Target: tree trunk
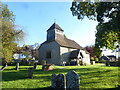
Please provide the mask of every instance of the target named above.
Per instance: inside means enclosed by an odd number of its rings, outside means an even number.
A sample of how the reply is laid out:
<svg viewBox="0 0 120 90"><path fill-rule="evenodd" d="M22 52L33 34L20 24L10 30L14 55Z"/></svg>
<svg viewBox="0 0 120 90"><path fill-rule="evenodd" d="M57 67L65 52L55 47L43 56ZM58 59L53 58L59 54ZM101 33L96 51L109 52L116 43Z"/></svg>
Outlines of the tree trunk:
<svg viewBox="0 0 120 90"><path fill-rule="evenodd" d="M7 63L6 62L0 70L1 71L2 71L7 67Z"/></svg>

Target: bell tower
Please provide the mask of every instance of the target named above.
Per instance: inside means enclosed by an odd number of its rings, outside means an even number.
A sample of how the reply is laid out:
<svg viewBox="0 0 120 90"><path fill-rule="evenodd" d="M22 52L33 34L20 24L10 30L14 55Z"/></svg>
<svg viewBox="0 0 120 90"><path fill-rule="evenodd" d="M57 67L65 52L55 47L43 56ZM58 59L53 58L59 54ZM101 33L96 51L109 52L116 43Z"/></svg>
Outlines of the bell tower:
<svg viewBox="0 0 120 90"><path fill-rule="evenodd" d="M62 32L64 32L61 28L60 26L55 23L47 30L47 41L52 41L57 39L61 39L64 38L64 33Z"/></svg>

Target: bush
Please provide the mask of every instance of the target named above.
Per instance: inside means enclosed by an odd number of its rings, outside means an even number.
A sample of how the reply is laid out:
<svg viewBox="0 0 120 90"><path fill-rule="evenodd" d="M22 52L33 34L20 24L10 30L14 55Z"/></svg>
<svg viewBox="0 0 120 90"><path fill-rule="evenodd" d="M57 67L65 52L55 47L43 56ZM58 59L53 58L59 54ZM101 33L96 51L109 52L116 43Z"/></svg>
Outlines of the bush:
<svg viewBox="0 0 120 90"><path fill-rule="evenodd" d="M91 57L90 60L93 61L94 61L94 57Z"/></svg>
<svg viewBox="0 0 120 90"><path fill-rule="evenodd" d="M102 63L105 63L105 60L103 59L98 62Z"/></svg>
<svg viewBox="0 0 120 90"><path fill-rule="evenodd" d="M95 58L95 61L98 62L98 58Z"/></svg>

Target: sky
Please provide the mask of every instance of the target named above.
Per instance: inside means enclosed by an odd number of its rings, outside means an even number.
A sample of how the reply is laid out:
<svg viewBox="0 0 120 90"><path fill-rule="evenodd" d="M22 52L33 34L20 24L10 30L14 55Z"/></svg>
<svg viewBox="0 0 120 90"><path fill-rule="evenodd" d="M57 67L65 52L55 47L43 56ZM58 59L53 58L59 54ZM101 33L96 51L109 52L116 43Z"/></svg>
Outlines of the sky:
<svg viewBox="0 0 120 90"><path fill-rule="evenodd" d="M71 2L5 2L5 4L7 4L10 11L12 11L16 18L15 23L21 27L25 33L25 37L24 42L20 45L24 44L28 45L32 45L36 43L40 43L39 44L43 43L46 39L47 32L46 32L49 27L55 22L64 30L64 34L68 37L67 38L74 40L79 44L84 47L90 45L94 45L95 41L95 37L96 25L98 24L97 21L90 20L86 18L82 20L78 20L77 17L73 16L71 10L70 12L70 8L72 4Z"/></svg>

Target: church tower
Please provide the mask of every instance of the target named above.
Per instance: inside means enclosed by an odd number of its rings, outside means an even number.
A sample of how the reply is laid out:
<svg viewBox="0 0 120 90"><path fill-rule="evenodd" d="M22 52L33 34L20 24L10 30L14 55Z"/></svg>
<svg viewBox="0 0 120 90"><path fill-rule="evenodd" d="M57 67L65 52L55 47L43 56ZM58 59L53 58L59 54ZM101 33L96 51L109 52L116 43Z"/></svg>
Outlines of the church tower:
<svg viewBox="0 0 120 90"><path fill-rule="evenodd" d="M52 41L58 39L63 39L64 37L64 33L62 32L64 32L61 28L60 26L55 23L47 30L47 41Z"/></svg>

